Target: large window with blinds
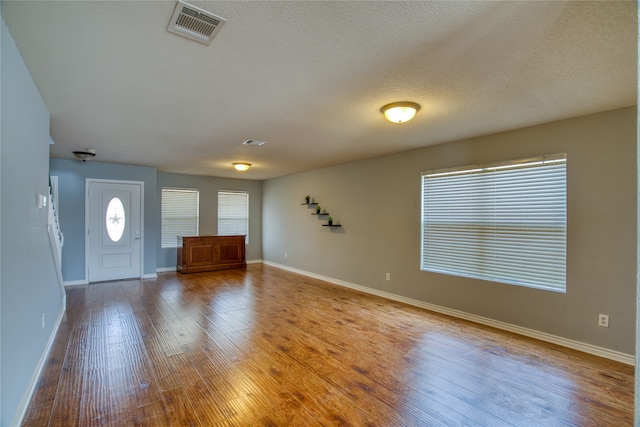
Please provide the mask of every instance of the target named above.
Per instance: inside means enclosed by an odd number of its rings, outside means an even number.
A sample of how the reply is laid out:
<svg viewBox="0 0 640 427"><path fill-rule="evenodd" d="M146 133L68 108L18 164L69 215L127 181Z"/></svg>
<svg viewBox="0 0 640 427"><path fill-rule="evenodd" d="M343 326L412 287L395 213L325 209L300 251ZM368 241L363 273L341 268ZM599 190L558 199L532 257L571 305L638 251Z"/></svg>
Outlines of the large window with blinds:
<svg viewBox="0 0 640 427"><path fill-rule="evenodd" d="M161 248L170 248L177 247L177 236L197 236L199 231L199 190L189 189L163 188L161 194Z"/></svg>
<svg viewBox="0 0 640 427"><path fill-rule="evenodd" d="M246 243L248 243L249 219L249 196L247 192L237 191L218 191L218 235L246 235Z"/></svg>
<svg viewBox="0 0 640 427"><path fill-rule="evenodd" d="M422 270L562 292L566 290L566 153L512 161L452 169L428 171L422 174L422 235L421 266Z"/></svg>

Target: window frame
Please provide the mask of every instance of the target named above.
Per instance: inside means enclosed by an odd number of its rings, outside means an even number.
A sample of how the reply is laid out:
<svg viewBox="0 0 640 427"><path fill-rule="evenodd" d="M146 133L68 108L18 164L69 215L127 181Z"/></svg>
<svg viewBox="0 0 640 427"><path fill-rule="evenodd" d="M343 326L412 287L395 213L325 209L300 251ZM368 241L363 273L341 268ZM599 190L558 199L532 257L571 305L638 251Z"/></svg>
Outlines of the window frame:
<svg viewBox="0 0 640 427"><path fill-rule="evenodd" d="M218 235L222 236L227 235L245 235L245 243L248 244L249 242L250 209L250 196L248 191L240 190L218 190L217 197L218 206L217 227ZM221 220L230 220L235 217L225 217L221 216L221 210L223 207L221 201L221 195L243 195L246 199L246 216L239 218L244 218L246 224L246 228L245 233L229 232L225 230L221 230Z"/></svg>
<svg viewBox="0 0 640 427"><path fill-rule="evenodd" d="M421 237L420 270L566 293L567 191L567 153L556 154L489 164L427 171L421 174Z"/></svg>
<svg viewBox="0 0 640 427"><path fill-rule="evenodd" d="M199 235L199 222L200 218L199 213L199 189L189 188L163 187L161 190L161 249L178 247L177 236L195 236ZM188 193L195 194L195 225L192 221L190 227L181 227L173 226L174 229L169 236L166 235L167 231L164 230L170 226L165 227L166 218L165 213L166 208L165 203L165 193L169 192L182 193ZM169 242L171 236L173 236L173 242ZM177 219L172 218L172 222Z"/></svg>

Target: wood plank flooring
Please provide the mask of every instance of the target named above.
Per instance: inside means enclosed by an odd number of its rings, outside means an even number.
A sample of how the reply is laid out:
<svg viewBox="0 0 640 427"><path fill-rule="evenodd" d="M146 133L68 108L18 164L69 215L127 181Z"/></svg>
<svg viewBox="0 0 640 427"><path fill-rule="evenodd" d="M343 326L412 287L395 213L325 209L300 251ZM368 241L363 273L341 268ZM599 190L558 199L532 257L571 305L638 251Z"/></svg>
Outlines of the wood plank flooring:
<svg viewBox="0 0 640 427"><path fill-rule="evenodd" d="M67 289L67 311L22 425L28 426L508 426L631 426L633 422L633 367L357 292L256 263L246 269L184 275L162 272L156 280L137 280L100 283Z"/></svg>

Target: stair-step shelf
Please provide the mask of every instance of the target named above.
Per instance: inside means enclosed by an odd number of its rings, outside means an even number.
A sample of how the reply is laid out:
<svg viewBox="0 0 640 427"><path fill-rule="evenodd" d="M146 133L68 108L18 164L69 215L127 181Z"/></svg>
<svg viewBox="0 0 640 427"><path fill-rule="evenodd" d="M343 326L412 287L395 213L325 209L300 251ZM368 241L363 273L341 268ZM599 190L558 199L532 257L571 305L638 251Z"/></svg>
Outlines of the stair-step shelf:
<svg viewBox="0 0 640 427"><path fill-rule="evenodd" d="M326 224L322 224L322 226L329 227L341 227L341 224L333 224L333 221L329 213L325 211L321 211L321 209L318 202L314 199L306 195L305 202L300 205L312 206L316 206L315 207L316 212L312 212L311 215L315 215L319 217L322 216L329 216L329 222Z"/></svg>

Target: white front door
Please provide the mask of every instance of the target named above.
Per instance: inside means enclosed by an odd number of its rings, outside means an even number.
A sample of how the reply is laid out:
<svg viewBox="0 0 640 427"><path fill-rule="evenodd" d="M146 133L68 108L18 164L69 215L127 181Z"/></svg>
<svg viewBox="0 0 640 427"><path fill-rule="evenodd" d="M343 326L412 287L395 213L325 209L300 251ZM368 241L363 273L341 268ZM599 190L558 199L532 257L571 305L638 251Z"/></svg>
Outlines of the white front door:
<svg viewBox="0 0 640 427"><path fill-rule="evenodd" d="M87 183L87 216L86 220L87 228L87 254L88 282L142 277L141 261L142 257L142 220L141 209L143 189L143 182L90 180Z"/></svg>

